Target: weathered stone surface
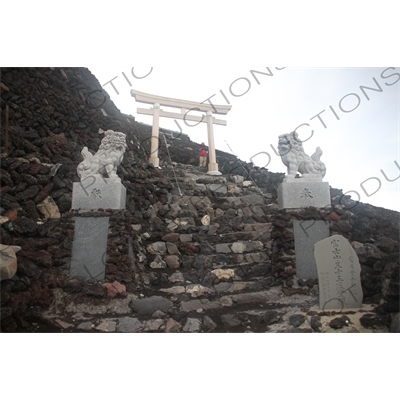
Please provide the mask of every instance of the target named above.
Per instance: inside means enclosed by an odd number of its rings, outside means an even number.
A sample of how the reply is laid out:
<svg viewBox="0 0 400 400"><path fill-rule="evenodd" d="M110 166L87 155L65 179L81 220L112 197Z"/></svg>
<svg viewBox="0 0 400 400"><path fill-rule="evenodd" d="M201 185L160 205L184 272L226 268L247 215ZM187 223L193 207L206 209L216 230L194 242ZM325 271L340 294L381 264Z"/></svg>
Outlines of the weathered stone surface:
<svg viewBox="0 0 400 400"><path fill-rule="evenodd" d="M318 279L318 272L314 254L314 248L315 244L329 237L330 235L329 224L324 221L307 220L301 221L295 220L294 223L295 250L296 256L296 273L298 278L306 280L311 279Z"/></svg>
<svg viewBox="0 0 400 400"><path fill-rule="evenodd" d="M203 255L211 255L215 254L215 248L207 241L200 243L200 253Z"/></svg>
<svg viewBox="0 0 400 400"><path fill-rule="evenodd" d="M331 321L329 325L332 329L339 330L346 326L350 326L349 325L351 322L350 318L346 316L341 317L337 318L336 318Z"/></svg>
<svg viewBox="0 0 400 400"><path fill-rule="evenodd" d="M210 317L206 316L203 319L203 329L207 332L211 332L215 330L218 326Z"/></svg>
<svg viewBox="0 0 400 400"><path fill-rule="evenodd" d="M159 331L162 326L164 325L164 321L162 319L159 319L155 320L151 320L146 322L146 326L147 330L151 332L155 332Z"/></svg>
<svg viewBox="0 0 400 400"><path fill-rule="evenodd" d="M10 246L0 244L0 281L1 281L13 278L17 271L17 260L16 253L22 249L17 246Z"/></svg>
<svg viewBox="0 0 400 400"><path fill-rule="evenodd" d="M265 203L265 198L261 195L245 195L240 197L240 201L245 204L251 206L260 205L264 205Z"/></svg>
<svg viewBox="0 0 400 400"><path fill-rule="evenodd" d="M161 255L165 255L167 251L166 246L167 245L163 242L157 242L152 244L147 247L147 251L151 254Z"/></svg>
<svg viewBox="0 0 400 400"><path fill-rule="evenodd" d="M171 318L171 319L168 320L166 324L165 333L171 333L178 332L182 329L182 325L178 323L178 322Z"/></svg>
<svg viewBox="0 0 400 400"><path fill-rule="evenodd" d="M144 299L136 299L132 300L129 306L131 307L133 311L141 315L150 315L154 314L154 312L158 311L167 312L173 307L173 303L169 300L162 297L157 296Z"/></svg>
<svg viewBox="0 0 400 400"><path fill-rule="evenodd" d="M216 247L216 252L218 253L227 254L232 253L231 249L228 244L217 244Z"/></svg>
<svg viewBox="0 0 400 400"><path fill-rule="evenodd" d="M157 255L155 259L150 265L151 269L156 269L154 270L161 269L166 269L167 267L167 265L163 260L160 255ZM174 257L173 255L172 257Z"/></svg>
<svg viewBox="0 0 400 400"><path fill-rule="evenodd" d="M58 319L54 321L64 330L67 330L74 327L74 325L67 323L61 320Z"/></svg>
<svg viewBox="0 0 400 400"><path fill-rule="evenodd" d="M297 328L304 324L304 323L306 319L304 315L296 314L296 315L291 316L289 321L290 325L296 328Z"/></svg>
<svg viewBox="0 0 400 400"><path fill-rule="evenodd" d="M320 307L324 310L339 310L351 308L361 308L363 299L363 291L361 285L361 267L356 253L347 240L342 236L336 235L315 244L315 257L318 268L320 291Z"/></svg>
<svg viewBox="0 0 400 400"><path fill-rule="evenodd" d="M169 277L169 281L172 283L184 283L185 281L183 274L179 272L178 272L176 273L175 273Z"/></svg>
<svg viewBox="0 0 400 400"><path fill-rule="evenodd" d="M43 215L45 219L57 219L61 218L61 215L58 207L54 200L50 197L47 197L45 200L38 204L37 203L37 208L39 212Z"/></svg>
<svg viewBox="0 0 400 400"><path fill-rule="evenodd" d="M371 314L367 314L360 318L360 322L363 327L369 329L388 327L390 326L390 320L389 316L383 315Z"/></svg>
<svg viewBox="0 0 400 400"><path fill-rule="evenodd" d="M269 297L267 292L260 292L258 293L248 293L229 296L235 304L240 304L258 303L263 304L268 303Z"/></svg>
<svg viewBox="0 0 400 400"><path fill-rule="evenodd" d="M99 326L96 327L96 330L107 333L112 333L116 331L116 329L117 323L113 321L107 320L103 321L102 321Z"/></svg>
<svg viewBox="0 0 400 400"><path fill-rule="evenodd" d="M214 290L219 293L227 291L232 287L232 283L225 282L214 286Z"/></svg>
<svg viewBox="0 0 400 400"><path fill-rule="evenodd" d="M232 307L234 304L232 299L228 297L225 297L221 298L221 306L224 307Z"/></svg>
<svg viewBox="0 0 400 400"><path fill-rule="evenodd" d="M234 278L235 276L235 271L232 269L217 269L212 271L212 273L221 281L228 281Z"/></svg>
<svg viewBox="0 0 400 400"><path fill-rule="evenodd" d="M188 285L186 292L190 294L192 298L197 298L213 292L214 291L210 289L201 285L190 285L189 287Z"/></svg>
<svg viewBox="0 0 400 400"><path fill-rule="evenodd" d="M391 325L390 328L390 333L400 333L400 315L398 312L392 319Z"/></svg>
<svg viewBox="0 0 400 400"><path fill-rule="evenodd" d="M212 193L216 193L220 194L225 195L227 194L228 190L227 186L222 184L211 184L213 185L209 185L209 189Z"/></svg>
<svg viewBox="0 0 400 400"><path fill-rule="evenodd" d="M320 208L324 208L331 205L330 188L329 183L323 182L314 182L301 179L296 179L295 181L281 184L278 188L279 209L298 209L311 207Z"/></svg>
<svg viewBox="0 0 400 400"><path fill-rule="evenodd" d="M223 324L229 327L236 327L241 325L243 323L233 314L226 314L228 315L223 315L221 318Z"/></svg>
<svg viewBox="0 0 400 400"><path fill-rule="evenodd" d="M88 321L90 322L84 322L79 325L77 329L80 330L87 331L91 331L95 326L92 322Z"/></svg>
<svg viewBox="0 0 400 400"><path fill-rule="evenodd" d="M181 234L180 237L180 241L183 242L192 242L193 240L193 235L191 234Z"/></svg>
<svg viewBox="0 0 400 400"><path fill-rule="evenodd" d="M164 260L168 267L172 269L179 269L180 267L180 260L178 256L175 255L166 256Z"/></svg>
<svg viewBox="0 0 400 400"><path fill-rule="evenodd" d="M186 288L182 286L177 286L173 287L165 289L160 289L160 292L172 295L178 295L186 293Z"/></svg>
<svg viewBox="0 0 400 400"><path fill-rule="evenodd" d="M216 301L217 302L210 302L209 300L203 299L205 300L195 300L186 302L182 302L181 305L183 311L188 312L195 311L199 309L207 310L216 309L220 308L220 303Z"/></svg>
<svg viewBox="0 0 400 400"><path fill-rule="evenodd" d="M113 299L119 297L117 296L125 297L127 293L126 292L126 286L119 283L119 282L116 281L111 284L107 284L106 286L107 292L107 297Z"/></svg>
<svg viewBox="0 0 400 400"><path fill-rule="evenodd" d="M171 243L167 243L167 251L169 255L181 255L178 248L175 244Z"/></svg>
<svg viewBox="0 0 400 400"><path fill-rule="evenodd" d="M241 282L236 282L238 283L233 283L229 290L231 292L238 292L243 291L250 287L250 285L249 283Z"/></svg>
<svg viewBox="0 0 400 400"><path fill-rule="evenodd" d="M276 311L270 310L267 311L262 313L257 319L258 323L268 326L271 325L281 322L281 318L280 314Z"/></svg>
<svg viewBox="0 0 400 400"><path fill-rule="evenodd" d="M237 242L232 245L232 252L238 254L242 254L246 252L254 252L261 251L264 247L262 242L256 241L245 241L241 242Z"/></svg>
<svg viewBox="0 0 400 400"><path fill-rule="evenodd" d="M119 182L113 179L103 178L96 178L91 176L81 182L73 184L72 209L76 210L81 209L86 210L109 209L121 210L126 208L126 188Z"/></svg>
<svg viewBox="0 0 400 400"><path fill-rule="evenodd" d="M188 319L183 329L184 332L189 333L196 333L200 332L201 328L201 321L197 319L192 318L188 318Z"/></svg>
<svg viewBox="0 0 400 400"><path fill-rule="evenodd" d="M120 319L119 320L117 327L117 332L124 333L137 333L141 331L142 327L142 323L136 318L125 317Z"/></svg>
<svg viewBox="0 0 400 400"><path fill-rule="evenodd" d="M238 243L234 243L231 248L232 252L236 254L243 254L246 250L246 245L242 242L236 242Z"/></svg>
<svg viewBox="0 0 400 400"><path fill-rule="evenodd" d="M322 327L321 318L315 315L316 316L312 316L311 321L311 325L312 329L316 332L320 332Z"/></svg>
<svg viewBox="0 0 400 400"><path fill-rule="evenodd" d="M180 237L180 234L176 233L170 233L166 235L161 239L166 242L173 243L178 242Z"/></svg>
<svg viewBox="0 0 400 400"><path fill-rule="evenodd" d="M84 293L88 296L101 299L106 297L106 290L101 284L97 283L96 284L92 284L84 287Z"/></svg>
<svg viewBox="0 0 400 400"><path fill-rule="evenodd" d="M72 255L70 275L73 277L88 280L104 280L105 276L107 245L109 222L109 217L101 218L77 218L75 222L75 230L72 251Z"/></svg>
<svg viewBox="0 0 400 400"><path fill-rule="evenodd" d="M209 226L208 235L215 235L218 231L220 227L220 225L218 224L214 224Z"/></svg>

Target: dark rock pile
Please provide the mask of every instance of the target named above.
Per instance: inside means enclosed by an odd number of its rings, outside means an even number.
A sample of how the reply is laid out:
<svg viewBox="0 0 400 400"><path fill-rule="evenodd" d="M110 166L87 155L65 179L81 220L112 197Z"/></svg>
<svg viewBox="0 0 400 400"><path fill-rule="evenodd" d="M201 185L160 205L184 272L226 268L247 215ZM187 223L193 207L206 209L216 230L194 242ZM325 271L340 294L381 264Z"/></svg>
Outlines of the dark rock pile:
<svg viewBox="0 0 400 400"><path fill-rule="evenodd" d="M17 274L12 279L1 282L1 315L3 332L28 331L88 330L128 332L270 331L283 332L372 329L388 329L392 321L391 315L399 312L399 213L355 202L332 188L332 206L323 210L311 209L287 212L277 209L277 187L284 177L241 161L226 152L216 152L223 177L210 177L196 167L199 146L182 133L161 130L160 153L163 169L159 171L147 165L152 127L136 122L133 117L121 114L94 76L86 68L2 68L1 73L1 244L20 246ZM350 314L337 316L315 311L318 300L318 282L297 280L296 276L293 225L294 220L323 220L329 223L332 234L340 233L351 241L362 263L362 283L368 311L355 317ZM109 129L124 132L127 136L128 150L118 172L127 191L127 208L124 212L107 210L86 214L71 210L72 184L78 181L76 168L82 159L80 152L85 145L95 153L103 136L101 132ZM111 224L106 259L106 280L102 282L85 282L69 277L75 218L79 216L110 217ZM6 104L9 108L9 145L6 154L4 121ZM167 152L163 134L169 147Z"/></svg>

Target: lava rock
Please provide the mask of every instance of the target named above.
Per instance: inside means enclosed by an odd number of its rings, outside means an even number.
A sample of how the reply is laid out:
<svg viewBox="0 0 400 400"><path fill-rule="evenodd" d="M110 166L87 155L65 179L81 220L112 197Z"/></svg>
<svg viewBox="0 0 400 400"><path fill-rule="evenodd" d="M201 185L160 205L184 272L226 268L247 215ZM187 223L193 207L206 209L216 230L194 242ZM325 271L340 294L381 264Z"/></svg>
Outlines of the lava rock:
<svg viewBox="0 0 400 400"><path fill-rule="evenodd" d="M316 332L321 332L322 325L320 317L316 316L312 316L311 321L311 325L312 329Z"/></svg>
<svg viewBox="0 0 400 400"><path fill-rule="evenodd" d="M119 318L119 322L117 326L117 332L124 333L137 333L141 331L143 324L136 318L125 317L120 319Z"/></svg>
<svg viewBox="0 0 400 400"><path fill-rule="evenodd" d="M197 319L189 318L188 318L187 322L184 327L183 330L184 332L189 333L196 333L200 332L201 328L201 321Z"/></svg>
<svg viewBox="0 0 400 400"><path fill-rule="evenodd" d="M332 329L339 330L345 327L345 326L349 326L350 322L350 321L349 317L345 316L338 318L332 320L329 325Z"/></svg>
<svg viewBox="0 0 400 400"><path fill-rule="evenodd" d="M296 328L297 328L304 324L304 323L306 319L304 315L297 314L292 316L291 316L289 321L290 325Z"/></svg>
<svg viewBox="0 0 400 400"><path fill-rule="evenodd" d="M84 294L86 294L88 296L98 298L106 298L107 296L106 289L100 284L96 284L92 285L88 285L88 286L84 288Z"/></svg>
<svg viewBox="0 0 400 400"><path fill-rule="evenodd" d="M159 296L155 296L145 299L135 299L131 301L129 305L132 310L140 315L153 315L157 311L167 312L173 307L173 303L169 300Z"/></svg>
<svg viewBox="0 0 400 400"><path fill-rule="evenodd" d="M257 322L262 325L271 325L279 323L281 320L281 318L278 312L270 310L270 311L265 312L263 315L257 318Z"/></svg>
<svg viewBox="0 0 400 400"><path fill-rule="evenodd" d="M391 325L390 328L390 333L400 333L400 315L398 312L392 319Z"/></svg>
<svg viewBox="0 0 400 400"><path fill-rule="evenodd" d="M384 315L372 314L367 314L360 318L360 322L363 327L367 329L381 328L390 326L390 320L389 316Z"/></svg>
<svg viewBox="0 0 400 400"><path fill-rule="evenodd" d="M178 323L178 322L171 318L171 319L168 320L166 324L165 333L171 333L178 332L182 329L182 325Z"/></svg>
<svg viewBox="0 0 400 400"><path fill-rule="evenodd" d="M234 315L232 314L226 314L228 315L223 315L221 318L223 324L230 327L235 327L240 326L242 322Z"/></svg>
<svg viewBox="0 0 400 400"><path fill-rule="evenodd" d="M217 327L217 325L210 317L206 316L203 319L203 327L207 332L211 332L214 331Z"/></svg>

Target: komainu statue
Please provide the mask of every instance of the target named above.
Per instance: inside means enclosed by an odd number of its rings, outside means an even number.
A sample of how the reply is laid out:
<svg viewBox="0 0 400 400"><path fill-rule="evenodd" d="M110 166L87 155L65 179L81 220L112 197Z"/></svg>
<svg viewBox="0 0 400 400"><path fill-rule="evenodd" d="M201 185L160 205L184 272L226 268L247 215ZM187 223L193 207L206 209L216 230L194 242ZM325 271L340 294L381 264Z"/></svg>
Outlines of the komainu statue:
<svg viewBox="0 0 400 400"><path fill-rule="evenodd" d="M107 177L111 179L120 181L120 179L117 175L117 168L122 163L125 152L127 148L126 139L126 134L109 130L105 132L105 136L101 143L99 150L94 156L89 152L86 146L82 151L82 153L84 160L77 168L78 175L82 181L90 177Z"/></svg>
<svg viewBox="0 0 400 400"><path fill-rule="evenodd" d="M294 180L298 171L302 174L301 178L305 179L322 181L322 180L326 174L326 168L320 159L323 153L321 149L318 147L315 153L310 158L305 152L303 148L302 142L296 132L291 132L293 133L281 135L279 138L278 150L281 156L283 163L288 167L288 173L285 181L288 182Z"/></svg>

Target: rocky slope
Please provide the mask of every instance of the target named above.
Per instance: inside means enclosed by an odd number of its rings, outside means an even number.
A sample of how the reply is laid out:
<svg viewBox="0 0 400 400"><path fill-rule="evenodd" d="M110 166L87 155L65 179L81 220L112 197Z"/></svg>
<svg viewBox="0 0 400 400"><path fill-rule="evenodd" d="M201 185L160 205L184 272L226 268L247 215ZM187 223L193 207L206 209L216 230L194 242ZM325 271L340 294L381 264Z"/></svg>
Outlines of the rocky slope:
<svg viewBox="0 0 400 400"><path fill-rule="evenodd" d="M399 308L399 213L344 199L341 191L332 189L332 207L322 210L282 211L277 208L277 185L283 180L283 174L275 174L242 162L231 155L221 152L217 154L223 177L210 177L196 167L198 146L185 135L163 130L160 152L163 169L159 171L147 165L151 128L119 112L95 78L84 68L2 69L1 82L2 137L1 147L1 244L21 246L18 256L18 271L14 278L1 282L2 330L6 332L21 331L58 331L62 329L73 331L182 331L251 332L387 331ZM75 169L81 160L80 152L85 145L95 152L102 138L100 129L121 131L127 134L128 151L118 173L128 190L127 211L106 211L84 214L88 216L111 216L111 230L107 257L106 282L82 282L68 277L75 220L82 213L71 211L72 183L78 180ZM366 307L355 314L322 313L318 308L318 283L296 279L292 218L325 220L329 222L332 234L339 233L353 242L362 264L362 281ZM7 104L10 110L9 149L5 155L4 109ZM129 242L133 247L133 256L129 250Z"/></svg>

